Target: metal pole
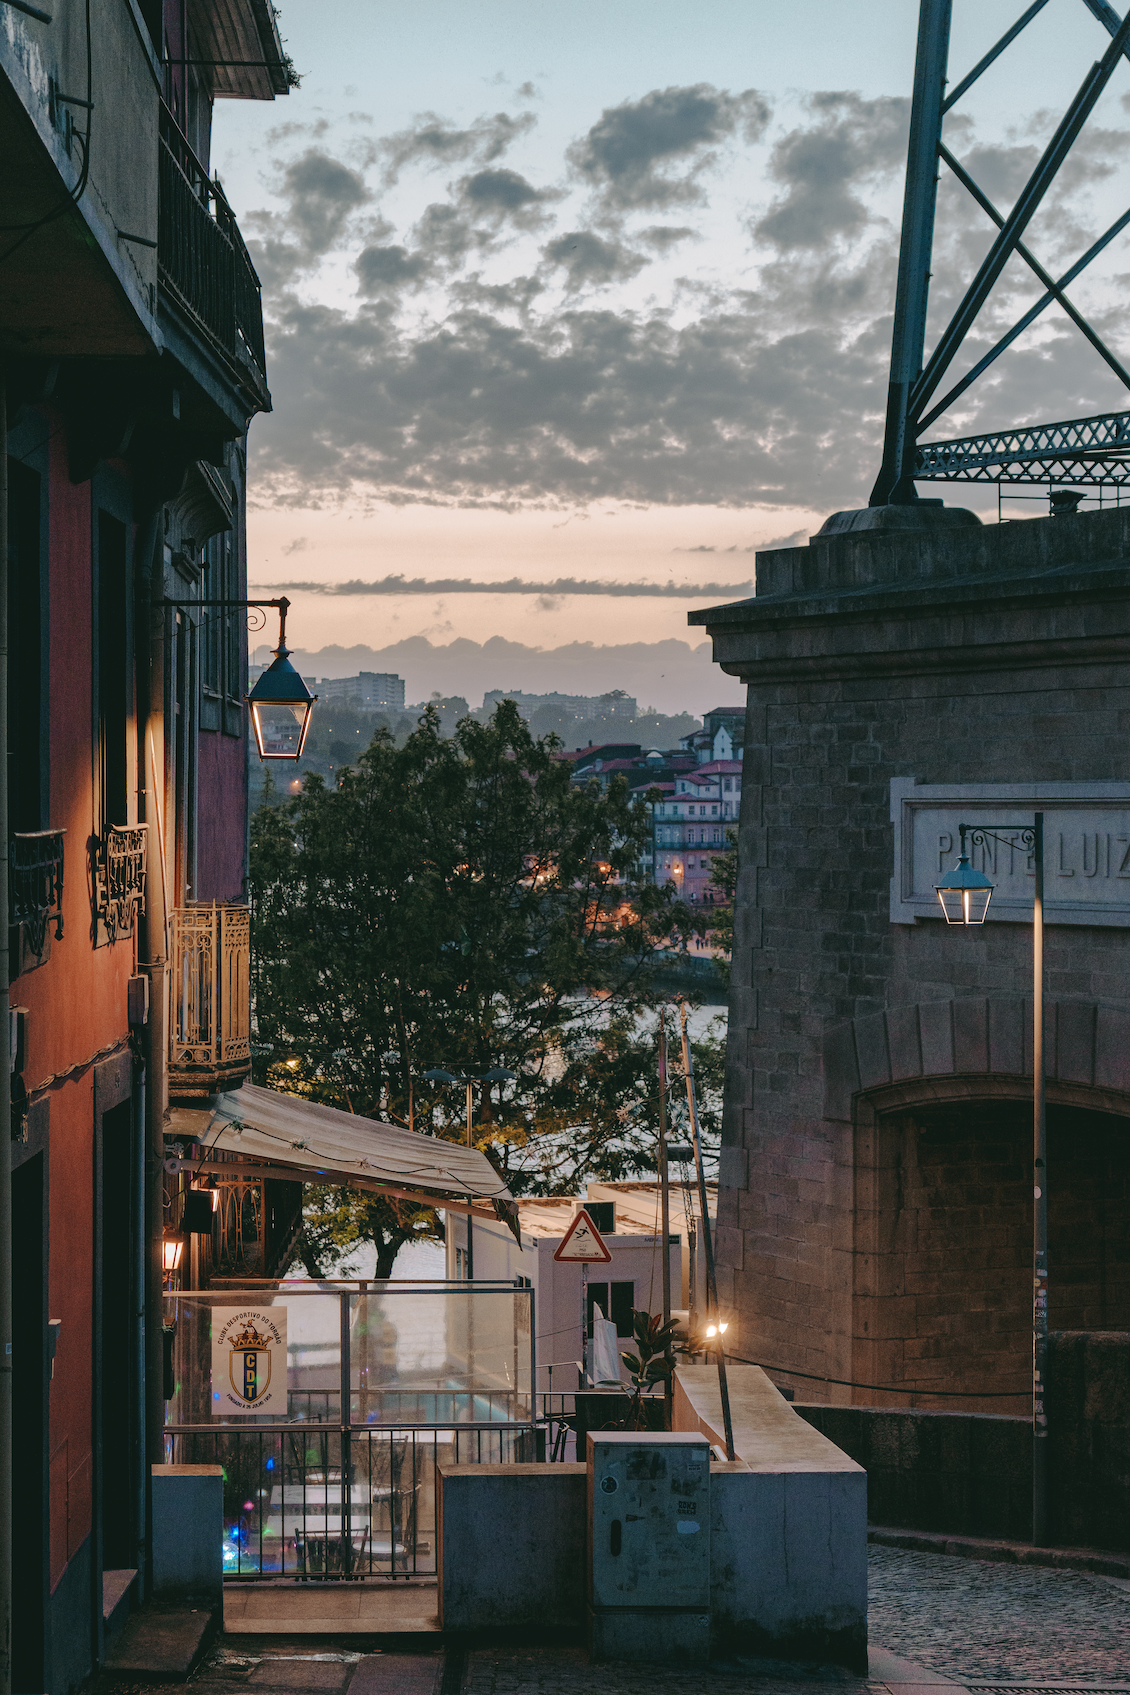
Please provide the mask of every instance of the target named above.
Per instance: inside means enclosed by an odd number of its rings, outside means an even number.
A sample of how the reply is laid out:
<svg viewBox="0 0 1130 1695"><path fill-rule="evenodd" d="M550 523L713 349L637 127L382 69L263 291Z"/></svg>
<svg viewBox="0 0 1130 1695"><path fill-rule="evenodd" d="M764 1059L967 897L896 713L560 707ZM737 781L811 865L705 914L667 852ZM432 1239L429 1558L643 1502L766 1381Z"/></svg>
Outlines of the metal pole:
<svg viewBox="0 0 1130 1695"><path fill-rule="evenodd" d="M660 1190L660 1217L662 1284L662 1317L665 1327L671 1320L669 1180L667 1148L666 1077L666 1033L664 1016L660 1014L658 1030L658 1076L659 1080L658 1159ZM671 1430L673 1417L673 1379L669 1374L664 1383L665 1429ZM668 1360L673 1364L673 1352L669 1345L666 1351Z"/></svg>
<svg viewBox="0 0 1130 1695"><path fill-rule="evenodd" d="M1045 1546L1048 1540L1047 1465L1048 1427L1045 1402L1048 1334L1047 1192L1046 1145L1046 1099L1043 990L1044 984L1043 935L1044 867L1043 812L1036 812L1033 847L1035 879L1033 927L1034 1198L1033 1219L1033 1354L1032 1535L1034 1545Z"/></svg>
<svg viewBox="0 0 1130 1695"><path fill-rule="evenodd" d="M588 1261L583 1261L581 1267L581 1334L582 1346L581 1369L581 1385L582 1390L588 1387L588 1304L587 1299L588 1277Z"/></svg>
<svg viewBox="0 0 1130 1695"><path fill-rule="evenodd" d="M466 1146L473 1147L473 1109L472 1082L466 1081ZM467 1217L467 1261L466 1274L469 1281L474 1277L473 1217L469 1211Z"/></svg>
<svg viewBox="0 0 1130 1695"><path fill-rule="evenodd" d="M0 1127L0 1695L9 1695L12 1685L12 1427L13 1406L12 1309L12 1146L10 1130L10 1079L11 1070L9 1006L8 773L7 673L8 669L8 535L7 402L4 371L0 367L0 989L3 995L0 1022L0 1077L6 1101L5 1120Z"/></svg>
<svg viewBox="0 0 1130 1695"><path fill-rule="evenodd" d="M687 1031L687 1009L684 1001L681 1005L681 1036L691 1133L696 1166L707 1276L707 1317L712 1311L717 1329L717 1365L727 1456L731 1462L735 1459L724 1345L717 1291L712 1235L709 1221L707 1196L698 1125L692 1058Z"/></svg>
<svg viewBox="0 0 1130 1695"><path fill-rule="evenodd" d="M952 6L952 0L921 0L895 307L890 378L882 465L869 504L914 503L918 498L911 475L915 443L914 420L910 414L910 393L922 370L938 172L938 146L941 136Z"/></svg>

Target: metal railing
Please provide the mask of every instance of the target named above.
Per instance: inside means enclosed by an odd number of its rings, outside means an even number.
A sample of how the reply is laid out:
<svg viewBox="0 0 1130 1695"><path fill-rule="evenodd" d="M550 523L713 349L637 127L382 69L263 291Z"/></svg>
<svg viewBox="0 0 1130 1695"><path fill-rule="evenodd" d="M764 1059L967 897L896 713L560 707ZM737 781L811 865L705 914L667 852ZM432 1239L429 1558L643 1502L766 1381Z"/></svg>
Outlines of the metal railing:
<svg viewBox="0 0 1130 1695"><path fill-rule="evenodd" d="M170 1086L177 1095L202 1095L239 1082L250 1073L250 915L248 907L232 903L212 903L173 909L171 916L171 949Z"/></svg>
<svg viewBox="0 0 1130 1695"><path fill-rule="evenodd" d="M132 932L135 915L144 913L145 885L147 866L147 825L126 827L111 826L102 839L95 839L92 850L94 892L96 913L111 943Z"/></svg>
<svg viewBox="0 0 1130 1695"><path fill-rule="evenodd" d="M253 377L259 390L265 395L265 357L261 286L233 213L217 181L210 178L166 107L162 107L159 149L158 263L160 279L215 343Z"/></svg>
<svg viewBox="0 0 1130 1695"><path fill-rule="evenodd" d="M55 922L55 940L61 940L63 935L62 901L64 878L64 829L13 834L9 844L9 921L12 926L25 925L28 949L39 957L44 953L49 923Z"/></svg>

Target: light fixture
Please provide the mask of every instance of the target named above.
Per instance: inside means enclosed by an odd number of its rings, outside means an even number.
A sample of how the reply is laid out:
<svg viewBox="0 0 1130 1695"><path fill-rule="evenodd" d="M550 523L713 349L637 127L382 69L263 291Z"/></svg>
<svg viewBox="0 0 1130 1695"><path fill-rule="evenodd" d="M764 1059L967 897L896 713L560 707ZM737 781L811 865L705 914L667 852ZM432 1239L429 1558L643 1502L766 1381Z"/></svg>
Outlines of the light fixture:
<svg viewBox="0 0 1130 1695"><path fill-rule="evenodd" d="M285 624L289 602L284 598L277 603L280 611L280 635L273 662L255 684L246 698L251 711L252 722L260 760L299 759L303 753L313 706L317 698L291 664L285 641Z"/></svg>
<svg viewBox="0 0 1130 1695"><path fill-rule="evenodd" d="M162 1268L165 1275L170 1276L180 1270L185 1242L181 1234L166 1228L162 1238Z"/></svg>
<svg viewBox="0 0 1130 1695"><path fill-rule="evenodd" d="M965 851L965 833L963 829L961 837L961 851L957 865L947 881L935 887L947 923L954 925L978 925L984 923L994 885L987 877L972 867Z"/></svg>
<svg viewBox="0 0 1130 1695"><path fill-rule="evenodd" d="M214 1210L218 1200L218 1191L212 1193L202 1188L191 1188L184 1193L181 1223L181 1232L186 1235L212 1235ZM217 1196L214 1202L213 1193Z"/></svg>
<svg viewBox="0 0 1130 1695"><path fill-rule="evenodd" d="M712 1324L707 1326L705 1334L708 1338L712 1338L717 1335L724 1333L728 1327L728 1321L722 1321L720 1320L717 1325Z"/></svg>
<svg viewBox="0 0 1130 1695"><path fill-rule="evenodd" d="M180 610L211 608L277 608L280 616L279 645L274 651L274 660L245 698L249 707L260 760L298 760L302 755L309 728L312 708L317 699L291 664L285 641L285 625L290 602L286 597L267 600L217 599L182 600L166 599L159 604Z"/></svg>

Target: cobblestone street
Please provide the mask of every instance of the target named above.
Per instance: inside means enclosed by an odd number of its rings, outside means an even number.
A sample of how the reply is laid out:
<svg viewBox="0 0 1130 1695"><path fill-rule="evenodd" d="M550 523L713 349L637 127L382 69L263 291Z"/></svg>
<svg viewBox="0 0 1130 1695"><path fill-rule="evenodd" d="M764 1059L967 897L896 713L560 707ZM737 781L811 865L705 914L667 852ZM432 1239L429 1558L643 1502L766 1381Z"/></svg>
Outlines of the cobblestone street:
<svg viewBox="0 0 1130 1695"><path fill-rule="evenodd" d="M591 1664L581 1647L497 1647L444 1655L430 1644L419 1653L365 1651L356 1639L249 1638L227 1635L190 1683L200 1695L296 1695L299 1690L337 1695L701 1695L747 1687L761 1695L800 1695L817 1687L834 1687L845 1695L938 1695L949 1685L1031 1684L1078 1690L1130 1689L1130 1581L882 1547L870 1548L869 1632L873 1653L869 1680L836 1668L736 1657L693 1671L665 1665ZM123 1685L104 1678L99 1695L123 1695ZM147 1686L128 1685L138 1695Z"/></svg>

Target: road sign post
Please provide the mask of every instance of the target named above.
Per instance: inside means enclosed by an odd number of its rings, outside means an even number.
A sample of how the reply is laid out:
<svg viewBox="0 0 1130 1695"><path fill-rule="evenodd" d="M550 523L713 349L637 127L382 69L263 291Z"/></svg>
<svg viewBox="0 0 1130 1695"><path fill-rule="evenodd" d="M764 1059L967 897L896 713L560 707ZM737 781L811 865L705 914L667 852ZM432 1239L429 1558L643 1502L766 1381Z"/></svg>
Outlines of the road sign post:
<svg viewBox="0 0 1130 1695"><path fill-rule="evenodd" d="M578 1211L553 1256L554 1260L561 1263L575 1262L581 1265L581 1389L587 1388L588 1368L588 1264L593 1263L610 1264L612 1256L587 1211L583 1208Z"/></svg>

